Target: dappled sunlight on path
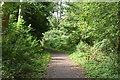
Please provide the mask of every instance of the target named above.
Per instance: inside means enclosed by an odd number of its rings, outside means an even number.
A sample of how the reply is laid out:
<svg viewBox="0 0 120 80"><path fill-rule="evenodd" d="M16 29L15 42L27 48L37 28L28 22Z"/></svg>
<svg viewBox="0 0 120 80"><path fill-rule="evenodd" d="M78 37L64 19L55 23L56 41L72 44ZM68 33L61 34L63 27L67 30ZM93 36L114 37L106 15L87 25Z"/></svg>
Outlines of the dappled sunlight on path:
<svg viewBox="0 0 120 80"><path fill-rule="evenodd" d="M48 69L46 77L49 78L85 78L84 74L83 73L82 69L79 68L81 67L79 67L69 59L69 54L57 52L56 51L52 51L48 50L52 53L51 62L49 64L49 69Z"/></svg>

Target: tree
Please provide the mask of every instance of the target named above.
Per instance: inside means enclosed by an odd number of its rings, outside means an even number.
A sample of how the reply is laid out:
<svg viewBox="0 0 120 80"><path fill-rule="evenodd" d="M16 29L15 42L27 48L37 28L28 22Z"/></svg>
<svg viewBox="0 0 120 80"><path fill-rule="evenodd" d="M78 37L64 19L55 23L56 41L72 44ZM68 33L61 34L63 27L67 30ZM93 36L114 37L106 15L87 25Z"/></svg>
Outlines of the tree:
<svg viewBox="0 0 120 80"><path fill-rule="evenodd" d="M50 28L48 19L51 15L53 11L53 6L55 5L51 5L54 3L48 2L32 2L34 3L29 2L29 3L24 4L24 6L22 6L24 9L24 13L21 15L23 15L23 19L27 22L24 24L28 25L31 24L31 28L32 26L33 30L31 30L31 32L34 36L38 37L39 40L42 36L42 33L46 31Z"/></svg>
<svg viewBox="0 0 120 80"><path fill-rule="evenodd" d="M4 28L8 27L9 23L10 15L14 13L16 13L16 11L18 8L19 3L9 2L4 2L2 6L2 27L6 27Z"/></svg>
<svg viewBox="0 0 120 80"><path fill-rule="evenodd" d="M10 15L9 11L5 12L6 11L2 12L2 27L8 27L9 19ZM3 3L2 6L6 6L7 4L8 3ZM4 9L4 8L3 7L3 9Z"/></svg>

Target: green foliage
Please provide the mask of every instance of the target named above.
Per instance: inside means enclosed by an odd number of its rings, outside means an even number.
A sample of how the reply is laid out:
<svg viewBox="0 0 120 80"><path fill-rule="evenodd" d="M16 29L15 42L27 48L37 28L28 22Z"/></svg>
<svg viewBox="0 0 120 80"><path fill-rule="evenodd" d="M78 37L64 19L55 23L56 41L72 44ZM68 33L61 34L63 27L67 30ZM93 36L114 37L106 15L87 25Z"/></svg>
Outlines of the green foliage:
<svg viewBox="0 0 120 80"><path fill-rule="evenodd" d="M4 2L3 6L2 7L2 11L7 14L8 13L16 13L17 11L18 6L19 8L20 3L15 2L17 3L11 2Z"/></svg>
<svg viewBox="0 0 120 80"><path fill-rule="evenodd" d="M85 71L88 77L99 78L118 78L119 75L118 70L119 63L117 62L119 61L118 56L120 56L116 54L117 52L117 38L119 34L118 25L118 9L119 11L118 3L114 3L96 2L89 2L85 3L67 3L70 7L69 6L68 9L68 13L69 17L67 18L69 21L73 20L76 22L75 24L78 29L81 33L80 32L81 37L81 41L83 41L84 42L80 42L76 47L75 53L71 54L72 59L76 61L79 64L83 66L86 70L87 71ZM75 7L71 7L72 6L76 6ZM72 12L70 11L69 10L72 10ZM71 19L72 18L74 19Z"/></svg>
<svg viewBox="0 0 120 80"><path fill-rule="evenodd" d="M56 18L54 17L50 18L49 20L51 28L51 29L54 28L58 28L58 22Z"/></svg>
<svg viewBox="0 0 120 80"><path fill-rule="evenodd" d="M78 32L73 31L71 32L68 30L71 28L64 27L65 24L68 25L65 23L64 25L64 21L59 24L58 25L57 19L53 17L53 18L49 20L51 24L51 26L52 26L50 30L44 33L43 36L42 42L43 42L45 47L48 47L49 45L49 48L54 48L55 50L68 51L73 51L75 47L74 47L78 42L79 44L79 40L80 40L78 36L76 36L80 33ZM70 49L72 50L69 50Z"/></svg>
<svg viewBox="0 0 120 80"><path fill-rule="evenodd" d="M48 19L52 12L53 5L49 2L44 3L42 2L22 2L24 3L16 2L5 2L2 8L3 13L8 14L10 14L9 24L8 28L3 28L2 37L2 51L3 55L2 56L2 60L3 64L2 69L3 78L41 78L45 77L43 75L47 68L47 65L50 59L50 54L44 51L40 43L41 34L49 28L49 24ZM18 18L19 14L20 16L20 24L21 25L17 26ZM21 14L20 14L19 13L19 9L21 9Z"/></svg>
<svg viewBox="0 0 120 80"><path fill-rule="evenodd" d="M39 39L41 38L42 34L42 33L46 31L50 28L48 19L51 15L53 11L53 8L54 6L52 2L5 2L3 6L2 7L2 11L7 14L9 13L10 14L14 14L15 18L14 16L14 22L17 22L18 21L19 9L21 9L21 14L20 14L23 18L25 22L25 25L28 26L30 25L28 24L31 24L32 30L30 32Z"/></svg>
<svg viewBox="0 0 120 80"><path fill-rule="evenodd" d="M70 58L74 61L79 65L83 67L85 70L85 75L89 78L104 78L102 79L107 78L119 78L119 70L118 72L119 67L118 60L119 62L119 57L117 56L120 56L115 53L110 53L108 54L104 53L100 50L98 49L100 48L93 48L89 46L82 42L80 43L75 47L77 47L75 51L75 52L70 55Z"/></svg>
<svg viewBox="0 0 120 80"><path fill-rule="evenodd" d="M81 66L85 69L85 75L86 73L87 77L92 78L104 78L102 79L107 78L119 78L119 75L118 70L119 66L116 59L114 59L118 57L118 55L112 54L108 55L110 56L107 55L98 53L97 56L95 53L94 55L90 53L83 52L77 53L79 52L76 52L70 55L71 59L72 59Z"/></svg>
<svg viewBox="0 0 120 80"><path fill-rule="evenodd" d="M54 3L45 3L41 2L39 3L35 2L35 3L28 2L26 3L15 3L17 4L10 3L6 3L3 7L3 11L8 13L9 12L14 15L11 15L10 24L8 28L4 30L3 31L3 65L3 76L6 78L15 78L19 76L24 77L35 77L35 78L39 76L37 75L42 75L38 77L40 77L41 78L43 74L46 69L46 65L49 61L49 57L50 55L46 52L43 51L41 47L43 46L61 50L65 50L71 52L71 58L77 62L79 64L85 68L86 75L91 78L119 78L119 72L118 72L120 60L119 58L120 54L116 54L117 52L117 45L118 47L117 39L120 34L119 27L119 17L118 19L119 14L118 13L120 9L119 8L119 3L117 2L83 2L79 3L81 2L66 3L67 7L65 7L63 11L65 11L66 15L65 14L64 19L59 20L59 24L56 18L52 17L50 17L53 10L54 5L51 5ZM21 5L22 14L23 18L26 22L23 21L21 25L17 27L15 21L17 21L17 17L18 9L19 5ZM43 32L43 37L42 41L38 40L42 35ZM31 24L31 27L28 25ZM42 43L42 46L39 44ZM15 6L15 8L11 7Z"/></svg>
<svg viewBox="0 0 120 80"><path fill-rule="evenodd" d="M29 26L24 26L24 22L25 21L21 20L23 22L19 22L21 23L20 26L16 26L16 24L15 22L10 24L9 27L3 30L3 37L2 35L3 41L3 47L2 45L3 53L2 58L3 66L2 70L3 78L19 78L17 77L26 78L24 77L31 78L29 77L33 78L35 77L39 78L43 77L43 74L46 69L45 70L46 66L47 62L48 64L50 57L49 59L50 55L49 54L43 51L39 42L40 41L35 38L37 37L33 37L29 32L31 29L31 27ZM42 74L40 75L35 75L37 74Z"/></svg>
<svg viewBox="0 0 120 80"><path fill-rule="evenodd" d="M60 49L60 48L65 49L67 49L63 47L67 46L67 42L69 38L64 31L62 31L57 29L53 29L51 30L50 30L44 33L43 36L44 34L43 41L45 46L49 46L53 48Z"/></svg>
<svg viewBox="0 0 120 80"><path fill-rule="evenodd" d="M118 20L119 3L117 2L75 2L71 3L67 2L66 4L67 6L65 12L66 13L65 18L58 21L61 23L57 24L55 19L51 19L52 26L53 28L44 34L45 45L46 47L46 45L50 47L64 50L69 51L71 51L71 58L84 67L86 71L85 71L88 77L99 78L118 78L119 74L118 72L119 60L117 52L117 45L118 47L117 39L120 34L119 29L119 18Z"/></svg>
<svg viewBox="0 0 120 80"><path fill-rule="evenodd" d="M22 11L23 19L27 22L25 23L28 27L29 24L31 24L31 26L33 29L32 28L31 33L39 39L41 39L42 33L46 31L50 28L48 19L51 15L53 10L54 5L51 5L54 3L48 2L26 2L28 3L23 3L22 6Z"/></svg>
<svg viewBox="0 0 120 80"><path fill-rule="evenodd" d="M86 3L68 3L69 6L71 6L67 9L70 9L71 11L68 10L68 13L69 17L67 18L69 22L73 22L78 29L81 33L80 33L82 40L87 42L89 44L97 43L103 40L104 39L106 39L110 41L110 44L108 45L112 44L115 49L117 46L117 42L116 44L117 38L118 34L119 36L118 23L118 3L109 3L101 2L103 3L95 2L88 2ZM76 6L75 7L71 7L72 6ZM113 10L110 10L111 9Z"/></svg>
<svg viewBox="0 0 120 80"><path fill-rule="evenodd" d="M88 44L81 41L76 47L76 51L80 52L84 52L89 51L90 47Z"/></svg>

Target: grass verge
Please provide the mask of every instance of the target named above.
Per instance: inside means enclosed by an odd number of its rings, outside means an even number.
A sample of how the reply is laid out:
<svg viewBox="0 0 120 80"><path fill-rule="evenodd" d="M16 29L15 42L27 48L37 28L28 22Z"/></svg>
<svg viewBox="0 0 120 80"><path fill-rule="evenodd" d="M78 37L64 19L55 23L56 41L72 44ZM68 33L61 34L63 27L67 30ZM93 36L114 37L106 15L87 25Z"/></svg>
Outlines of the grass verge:
<svg viewBox="0 0 120 80"><path fill-rule="evenodd" d="M103 54L95 55L97 54L92 55L93 54L83 52L79 53L76 52L72 54L71 53L70 58L74 61L76 61L74 62L81 66L85 69L85 75L89 78L115 78L119 79L120 78L119 75L118 70L119 66L116 61L118 60L112 59L115 57L116 59L117 56L113 54L111 54L112 58L110 56ZM91 58L90 57L91 54Z"/></svg>
<svg viewBox="0 0 120 80"><path fill-rule="evenodd" d="M27 79L34 78L38 78L38 79L42 78L40 79L45 78L45 75L48 68L48 66L47 66L50 61L51 54L50 53L46 51L42 51L43 53L42 54L38 54L34 55L32 59L31 58L31 63L29 65L23 64L24 66L24 72L23 70L22 74L17 75L16 78L16 79L23 78L29 78Z"/></svg>

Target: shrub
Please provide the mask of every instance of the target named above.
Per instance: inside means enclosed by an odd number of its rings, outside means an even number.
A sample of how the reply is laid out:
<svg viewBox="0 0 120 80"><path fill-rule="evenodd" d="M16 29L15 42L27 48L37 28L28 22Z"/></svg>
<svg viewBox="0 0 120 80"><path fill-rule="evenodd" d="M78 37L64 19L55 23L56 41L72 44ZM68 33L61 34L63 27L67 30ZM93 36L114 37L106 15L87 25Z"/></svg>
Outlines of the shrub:
<svg viewBox="0 0 120 80"><path fill-rule="evenodd" d="M3 32L3 43L2 41L3 45L2 47L3 49L3 55L2 55L3 66L2 68L3 78L10 78L25 77L29 77L31 76L28 74L35 72L36 67L38 68L38 69L43 68L45 65L44 66L42 65L47 63L44 63L40 60L44 60L43 59L47 61L47 62L49 61L44 58L42 58L42 56L46 56L48 59L48 56L43 53L46 53L42 50L41 46L40 41L36 39L37 38L33 36L28 32L31 30L30 26L24 26L24 21L22 21L20 25L21 26L16 26L16 23L11 23L8 28L4 29ZM39 62L32 62L36 60ZM38 66L41 67L39 68L38 67ZM44 72L39 72L42 73ZM33 77L32 75L34 74L31 75Z"/></svg>
<svg viewBox="0 0 120 80"><path fill-rule="evenodd" d="M44 34L43 41L45 46L47 46L58 49L68 49L69 48L68 45L67 41L69 40L69 36L63 31L56 29L52 29L54 30L49 30L49 31L44 33L43 36Z"/></svg>

